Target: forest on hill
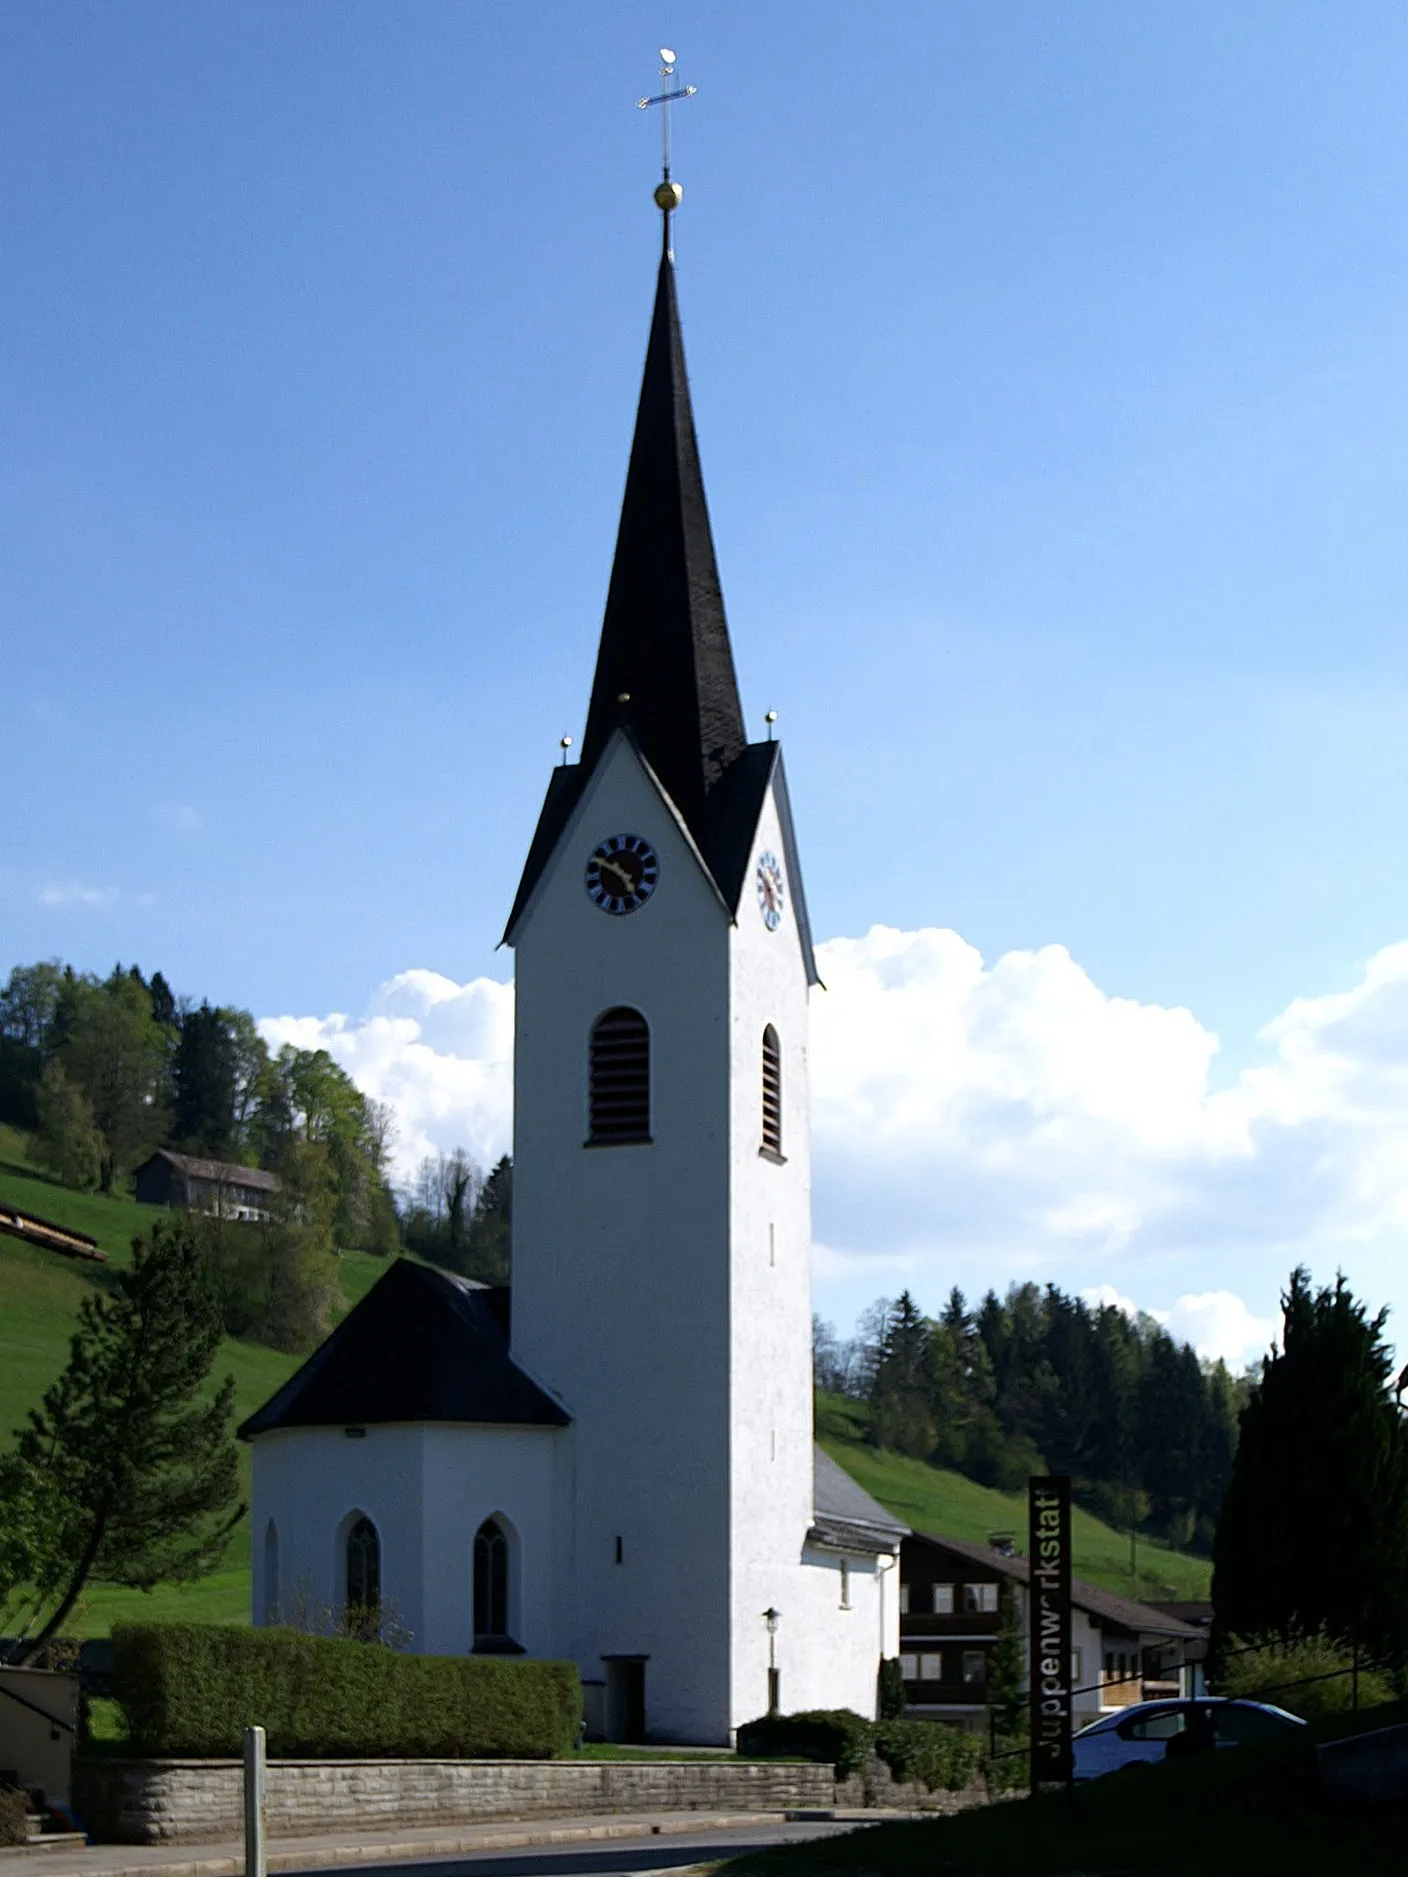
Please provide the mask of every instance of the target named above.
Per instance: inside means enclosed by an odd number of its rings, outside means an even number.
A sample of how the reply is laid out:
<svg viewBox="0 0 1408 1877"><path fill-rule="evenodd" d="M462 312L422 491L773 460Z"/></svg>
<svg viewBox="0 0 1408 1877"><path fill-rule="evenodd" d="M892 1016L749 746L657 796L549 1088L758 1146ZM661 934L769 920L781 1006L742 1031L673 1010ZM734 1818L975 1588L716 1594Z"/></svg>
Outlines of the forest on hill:
<svg viewBox="0 0 1408 1877"><path fill-rule="evenodd" d="M939 1318L926 1317L907 1290L898 1300L881 1299L864 1314L857 1336L842 1342L831 1326L817 1318L814 1339L816 1384L863 1405L867 1438L878 1447L930 1462L1006 1492L1020 1488L1030 1474L1069 1473L1080 1502L1105 1521L1207 1554L1235 1460L1239 1417L1250 1385L1218 1363L1206 1363L1153 1320L1028 1283L986 1295L975 1308L954 1288Z"/></svg>
<svg viewBox="0 0 1408 1877"><path fill-rule="evenodd" d="M390 1178L394 1128L390 1106L366 1098L325 1050L268 1049L249 1011L176 995L162 972L118 965L105 979L55 960L13 967L0 993L0 1121L27 1133L29 1161L66 1188L112 1195L129 1191L132 1172L159 1148L269 1171L281 1182L266 1221L204 1220L207 1255L219 1271L228 1333L298 1353L325 1335L340 1298L332 1259L343 1249L390 1256L405 1247L463 1273L501 1282L507 1277L511 1170L506 1158L485 1177L462 1149L424 1161L410 1190L398 1194Z"/></svg>

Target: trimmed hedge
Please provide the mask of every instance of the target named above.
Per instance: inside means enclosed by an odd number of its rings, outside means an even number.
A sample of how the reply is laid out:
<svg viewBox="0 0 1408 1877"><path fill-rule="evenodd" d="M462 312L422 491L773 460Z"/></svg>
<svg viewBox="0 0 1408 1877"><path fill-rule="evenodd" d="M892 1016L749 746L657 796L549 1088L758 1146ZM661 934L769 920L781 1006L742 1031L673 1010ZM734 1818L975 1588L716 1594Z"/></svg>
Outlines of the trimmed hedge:
<svg viewBox="0 0 1408 1877"><path fill-rule="evenodd" d="M888 1766L896 1781L921 1783L928 1789L960 1790L969 1784L980 1768L983 1752L979 1740L943 1723L898 1719L872 1723L849 1709L804 1712L787 1716L765 1716L738 1729L738 1753L755 1758L798 1757L834 1765L838 1779L862 1771L872 1753Z"/></svg>
<svg viewBox="0 0 1408 1877"><path fill-rule="evenodd" d="M513 1658L409 1656L375 1644L313 1636L284 1627L253 1630L184 1624L119 1624L113 1630L112 1689L123 1711L136 1753L183 1757L238 1757L246 1725L263 1725L270 1755L293 1758L549 1758L573 1747L581 1714L581 1683L574 1664Z"/></svg>
<svg viewBox="0 0 1408 1877"><path fill-rule="evenodd" d="M862 1770L871 1751L876 1731L875 1725L849 1709L805 1711L791 1715L769 1715L743 1725L737 1731L737 1749L740 1755L751 1758L801 1758L835 1766L838 1778L845 1778Z"/></svg>

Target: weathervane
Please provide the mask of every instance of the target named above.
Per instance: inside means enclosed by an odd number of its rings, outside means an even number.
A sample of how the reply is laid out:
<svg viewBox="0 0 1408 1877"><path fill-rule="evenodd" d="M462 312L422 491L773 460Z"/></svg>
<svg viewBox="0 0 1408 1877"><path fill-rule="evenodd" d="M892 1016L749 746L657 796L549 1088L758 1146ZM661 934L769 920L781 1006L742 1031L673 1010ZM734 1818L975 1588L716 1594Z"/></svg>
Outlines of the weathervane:
<svg viewBox="0 0 1408 1877"><path fill-rule="evenodd" d="M660 52L661 64L660 75L665 85L656 97L642 97L637 100L637 107L644 110L656 105L662 107L662 179L654 193L655 202L665 216L668 231L668 217L682 199L682 188L671 180L670 108L672 103L697 95L695 86L671 86L676 76L677 55L672 49L661 47Z"/></svg>

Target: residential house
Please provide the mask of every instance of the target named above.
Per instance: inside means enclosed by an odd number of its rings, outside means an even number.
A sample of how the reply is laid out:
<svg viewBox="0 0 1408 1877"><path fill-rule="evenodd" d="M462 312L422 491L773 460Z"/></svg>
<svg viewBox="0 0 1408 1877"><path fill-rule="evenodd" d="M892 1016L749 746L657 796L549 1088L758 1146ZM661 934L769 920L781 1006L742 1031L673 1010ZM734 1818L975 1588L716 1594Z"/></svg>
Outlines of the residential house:
<svg viewBox="0 0 1408 1877"><path fill-rule="evenodd" d="M1028 1564L1007 1539L985 1545L934 1534L914 1533L902 1540L900 1596L901 1662L909 1711L916 1716L980 1726L987 1707L992 1652L995 1646L1004 1585L1016 1596L1022 1634L1028 1635ZM1075 1719L1081 1725L1115 1709L1144 1700L1194 1692L1192 1658L1202 1659L1206 1633L1179 1617L1073 1578L1072 1587L1072 1675Z"/></svg>
<svg viewBox="0 0 1408 1877"><path fill-rule="evenodd" d="M277 1176L265 1170L181 1154L162 1148L136 1169L134 1179L135 1198L141 1203L162 1205L228 1219L263 1221L271 1216L272 1201L281 1184Z"/></svg>

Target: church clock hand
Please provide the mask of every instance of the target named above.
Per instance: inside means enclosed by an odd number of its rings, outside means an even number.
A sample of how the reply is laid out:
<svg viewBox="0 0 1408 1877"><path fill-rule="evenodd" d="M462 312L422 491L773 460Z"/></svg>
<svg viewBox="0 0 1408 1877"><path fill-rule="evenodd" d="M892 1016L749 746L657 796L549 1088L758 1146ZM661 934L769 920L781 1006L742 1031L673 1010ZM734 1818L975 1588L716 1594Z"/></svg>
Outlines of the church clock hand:
<svg viewBox="0 0 1408 1877"><path fill-rule="evenodd" d="M628 893L635 893L637 883L628 870L617 861L608 858L602 860L598 863L600 871L613 873L621 880Z"/></svg>

